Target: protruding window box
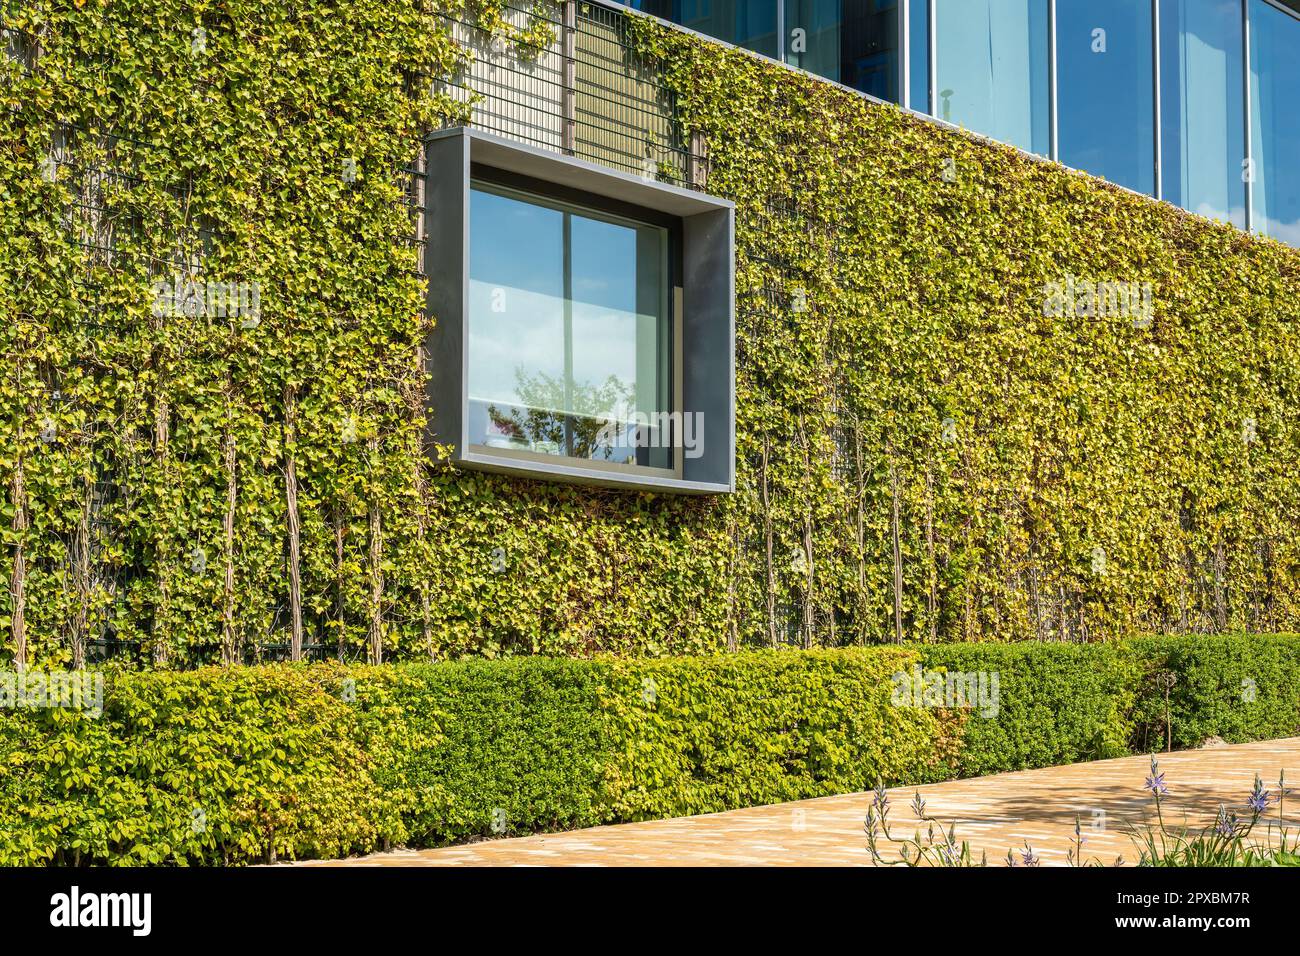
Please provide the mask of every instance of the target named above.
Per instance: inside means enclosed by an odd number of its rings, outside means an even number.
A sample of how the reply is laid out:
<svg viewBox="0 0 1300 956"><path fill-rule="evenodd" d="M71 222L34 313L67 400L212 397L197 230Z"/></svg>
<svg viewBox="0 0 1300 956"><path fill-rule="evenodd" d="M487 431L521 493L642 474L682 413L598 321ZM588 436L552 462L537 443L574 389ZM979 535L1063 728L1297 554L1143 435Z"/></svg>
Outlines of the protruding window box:
<svg viewBox="0 0 1300 956"><path fill-rule="evenodd" d="M428 343L431 436L459 465L517 475L613 487L692 493L728 492L734 489L734 209L731 202L533 148L475 130L456 128L432 134L427 141L427 245L428 305L436 324Z"/></svg>

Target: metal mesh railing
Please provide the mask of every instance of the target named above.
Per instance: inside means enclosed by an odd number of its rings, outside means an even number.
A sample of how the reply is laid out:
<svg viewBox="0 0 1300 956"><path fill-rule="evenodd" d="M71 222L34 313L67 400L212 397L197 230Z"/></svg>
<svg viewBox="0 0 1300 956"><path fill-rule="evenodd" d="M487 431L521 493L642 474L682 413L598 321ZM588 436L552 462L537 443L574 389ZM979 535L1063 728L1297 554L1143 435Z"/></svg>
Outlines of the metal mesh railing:
<svg viewBox="0 0 1300 956"><path fill-rule="evenodd" d="M565 132L565 65L562 40L564 24L548 9L515 0L521 5L507 7L502 18L509 27L522 31L533 21L539 21L549 29L550 40L504 39L482 28L469 10L445 15L452 36L470 55L460 74L437 85L455 100L470 104L473 125L484 130L549 149L562 149Z"/></svg>
<svg viewBox="0 0 1300 956"><path fill-rule="evenodd" d="M691 186L691 155L677 134L675 97L660 84L653 70L630 53L626 39L627 15L605 8L580 6L576 20L576 155L677 184Z"/></svg>
<svg viewBox="0 0 1300 956"><path fill-rule="evenodd" d="M470 20L448 18L453 36L472 54L461 74L439 86L453 98L469 105L473 127L631 173L690 188L703 188L697 172L703 165L678 132L675 96L658 79L653 69L635 55L626 39L629 15L597 5L570 2L559 7L530 5L526 0L516 0L503 17L510 26L522 31L529 23L542 23L551 39L538 42L495 39Z"/></svg>

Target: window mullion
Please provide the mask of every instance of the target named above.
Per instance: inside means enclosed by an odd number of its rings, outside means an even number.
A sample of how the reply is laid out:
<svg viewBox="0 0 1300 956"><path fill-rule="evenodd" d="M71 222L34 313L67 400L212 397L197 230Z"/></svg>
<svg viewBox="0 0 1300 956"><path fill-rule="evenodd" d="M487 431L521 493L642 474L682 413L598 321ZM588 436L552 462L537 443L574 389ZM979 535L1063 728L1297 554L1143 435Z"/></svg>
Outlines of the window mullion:
<svg viewBox="0 0 1300 956"><path fill-rule="evenodd" d="M564 429L566 454L571 457L575 454L574 444L573 383L574 370L573 349L573 274L572 251L572 214L564 210L562 219L563 269L564 356Z"/></svg>
<svg viewBox="0 0 1300 956"><path fill-rule="evenodd" d="M1161 7L1160 0L1152 0L1153 84L1153 112L1154 134L1153 139L1154 173L1154 199L1163 200L1163 117L1162 90Z"/></svg>
<svg viewBox="0 0 1300 956"><path fill-rule="evenodd" d="M1048 150L1050 159L1059 161L1058 82L1057 55L1057 7L1056 0L1048 0L1048 91L1049 95L1048 108L1049 134Z"/></svg>
<svg viewBox="0 0 1300 956"><path fill-rule="evenodd" d="M1254 158L1253 133L1253 100L1251 86L1252 75L1251 68L1251 33L1250 0L1241 0L1242 11L1243 63L1244 80L1243 84L1244 142L1244 188L1245 198L1244 221L1245 231L1250 232L1253 227L1254 180L1259 173Z"/></svg>

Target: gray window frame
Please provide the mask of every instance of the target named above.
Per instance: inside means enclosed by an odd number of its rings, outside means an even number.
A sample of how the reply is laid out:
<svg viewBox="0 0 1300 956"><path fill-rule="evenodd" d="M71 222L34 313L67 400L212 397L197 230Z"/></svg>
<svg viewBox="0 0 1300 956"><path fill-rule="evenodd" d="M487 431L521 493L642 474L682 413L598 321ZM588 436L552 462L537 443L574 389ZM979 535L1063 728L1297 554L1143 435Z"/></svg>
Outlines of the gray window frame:
<svg viewBox="0 0 1300 956"><path fill-rule="evenodd" d="M429 314L436 321L426 343L430 437L436 448L458 466L517 476L603 487L675 493L714 494L735 491L735 306L734 204L730 201L599 166L471 128L453 127L426 137L428 233L425 251ZM670 295L673 317L674 412L699 415L702 426L699 457L687 457L677 441L672 472L648 466L631 466L569 458L511 454L469 443L468 425L469 198L472 184L485 170L530 182L534 193L564 203L577 194L642 212L648 221L670 219L679 224L681 269Z"/></svg>

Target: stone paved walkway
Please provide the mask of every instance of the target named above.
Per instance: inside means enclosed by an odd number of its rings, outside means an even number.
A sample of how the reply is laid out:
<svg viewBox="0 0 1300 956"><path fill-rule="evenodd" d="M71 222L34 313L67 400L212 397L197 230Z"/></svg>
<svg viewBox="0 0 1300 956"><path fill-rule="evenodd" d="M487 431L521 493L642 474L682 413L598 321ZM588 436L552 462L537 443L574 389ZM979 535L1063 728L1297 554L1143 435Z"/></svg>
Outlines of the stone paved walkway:
<svg viewBox="0 0 1300 956"><path fill-rule="evenodd" d="M600 865L638 866L817 865L869 865L862 825L872 795L858 793L686 818L617 825L420 851L401 850L342 861L304 865L427 866ZM1076 814L1081 818L1086 840L1084 853L1110 863L1120 854L1131 864L1137 857L1124 826L1142 821L1152 801L1142 788L1150 758L1142 756L1017 772L919 787L931 815L957 824L957 837L987 852L990 864L1001 864L1008 850L1029 843L1045 865L1066 865ZM1300 785L1300 737L1161 755L1159 763L1170 792L1166 802L1166 821L1210 823L1220 802L1240 809L1258 773L1274 791L1280 770ZM914 820L908 807L914 790L892 790L894 834L913 832ZM1288 823L1300 824L1299 792L1287 806Z"/></svg>

